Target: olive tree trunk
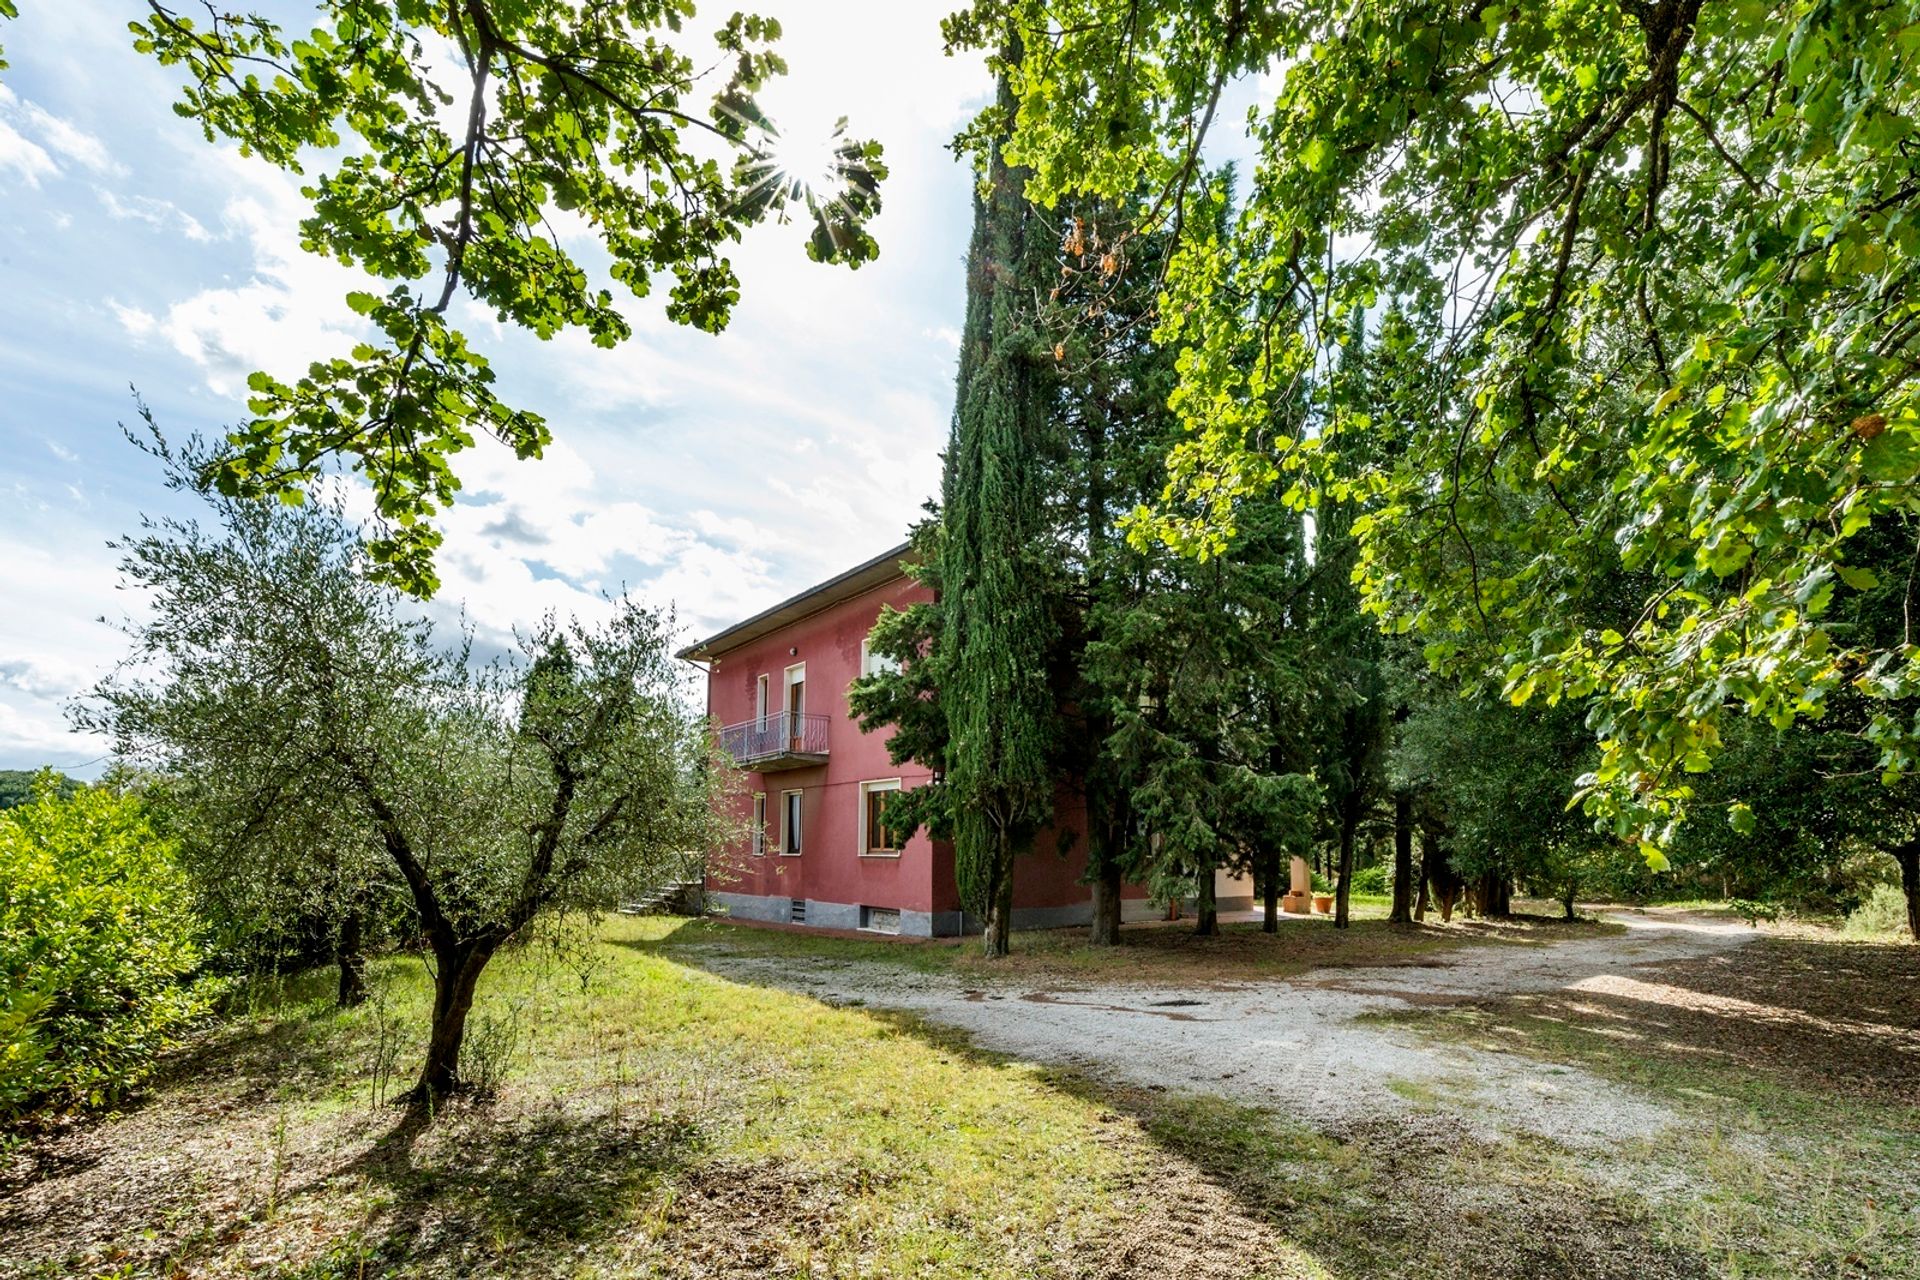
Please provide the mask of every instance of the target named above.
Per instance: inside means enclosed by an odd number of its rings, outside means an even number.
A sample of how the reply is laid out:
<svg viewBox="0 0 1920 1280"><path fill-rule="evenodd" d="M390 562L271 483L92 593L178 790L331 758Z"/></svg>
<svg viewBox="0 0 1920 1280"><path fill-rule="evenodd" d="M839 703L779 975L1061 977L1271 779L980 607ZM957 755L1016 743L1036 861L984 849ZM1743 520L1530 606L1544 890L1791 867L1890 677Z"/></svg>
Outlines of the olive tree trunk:
<svg viewBox="0 0 1920 1280"><path fill-rule="evenodd" d="M459 1061L468 1016L472 1007L478 978L493 953L493 948L469 944L445 950L436 948L437 971L430 1037L417 1097L438 1099L460 1087Z"/></svg>
<svg viewBox="0 0 1920 1280"><path fill-rule="evenodd" d="M365 907L355 904L347 909L340 922L335 948L335 956L339 971L337 1006L343 1008L356 1006L366 1000L364 943L365 935Z"/></svg>

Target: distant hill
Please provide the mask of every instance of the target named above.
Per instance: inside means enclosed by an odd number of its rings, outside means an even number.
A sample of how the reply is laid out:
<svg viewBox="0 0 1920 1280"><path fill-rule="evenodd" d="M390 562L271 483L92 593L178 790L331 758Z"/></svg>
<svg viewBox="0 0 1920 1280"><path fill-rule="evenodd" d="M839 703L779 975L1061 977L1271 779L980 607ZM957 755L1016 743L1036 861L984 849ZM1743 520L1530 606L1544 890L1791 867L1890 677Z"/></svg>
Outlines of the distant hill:
<svg viewBox="0 0 1920 1280"><path fill-rule="evenodd" d="M36 771L22 770L0 770L0 811L26 802L30 799L34 780L38 776ZM84 784L60 773L60 786L62 794L71 794Z"/></svg>

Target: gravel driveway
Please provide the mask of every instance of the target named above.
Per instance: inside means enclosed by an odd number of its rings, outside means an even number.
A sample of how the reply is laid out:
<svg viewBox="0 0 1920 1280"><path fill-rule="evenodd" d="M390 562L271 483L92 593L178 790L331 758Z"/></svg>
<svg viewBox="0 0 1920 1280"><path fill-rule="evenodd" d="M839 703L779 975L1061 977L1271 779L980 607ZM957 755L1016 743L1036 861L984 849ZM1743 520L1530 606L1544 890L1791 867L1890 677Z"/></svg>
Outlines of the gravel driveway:
<svg viewBox="0 0 1920 1280"><path fill-rule="evenodd" d="M763 957L717 945L701 961L722 976L804 992L827 1001L905 1010L970 1033L977 1044L1024 1060L1073 1067L1097 1078L1144 1087L1211 1092L1279 1111L1323 1129L1412 1107L1414 1098L1440 1102L1481 1130L1542 1135L1579 1148L1654 1135L1679 1119L1669 1109L1586 1072L1430 1038L1360 1019L1363 1014L1565 988L1644 965L1701 957L1741 945L1755 935L1746 925L1669 913L1617 913L1628 932L1538 946L1486 945L1407 967L1316 970L1293 979L1174 988L1116 984L1038 989L969 986L960 979L905 971L884 964Z"/></svg>

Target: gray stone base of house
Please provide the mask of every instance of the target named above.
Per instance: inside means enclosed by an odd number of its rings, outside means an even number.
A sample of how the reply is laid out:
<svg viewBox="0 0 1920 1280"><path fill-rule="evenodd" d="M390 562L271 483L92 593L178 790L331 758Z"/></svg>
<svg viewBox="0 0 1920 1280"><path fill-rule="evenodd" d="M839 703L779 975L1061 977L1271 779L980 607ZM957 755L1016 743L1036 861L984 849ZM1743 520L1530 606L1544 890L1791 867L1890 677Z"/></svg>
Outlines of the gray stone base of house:
<svg viewBox="0 0 1920 1280"><path fill-rule="evenodd" d="M805 899L752 895L709 890L706 896L710 910L737 919L832 929L857 930L917 937L941 937L977 933L981 928L979 921L959 911L927 912ZM1085 926L1092 920L1090 901L1066 906L1014 909L1012 924L1017 931ZM1146 899L1125 899L1122 904L1122 922L1130 923L1163 918L1164 911Z"/></svg>

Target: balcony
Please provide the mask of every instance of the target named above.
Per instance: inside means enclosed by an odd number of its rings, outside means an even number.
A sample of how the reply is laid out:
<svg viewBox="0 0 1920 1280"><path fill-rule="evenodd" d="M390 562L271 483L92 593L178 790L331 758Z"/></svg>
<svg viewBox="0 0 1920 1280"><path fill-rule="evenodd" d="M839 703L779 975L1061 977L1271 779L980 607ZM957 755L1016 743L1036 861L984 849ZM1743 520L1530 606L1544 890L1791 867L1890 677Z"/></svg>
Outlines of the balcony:
<svg viewBox="0 0 1920 1280"><path fill-rule="evenodd" d="M825 764L828 757L828 715L783 712L720 728L720 745L741 768L762 772L773 772Z"/></svg>

